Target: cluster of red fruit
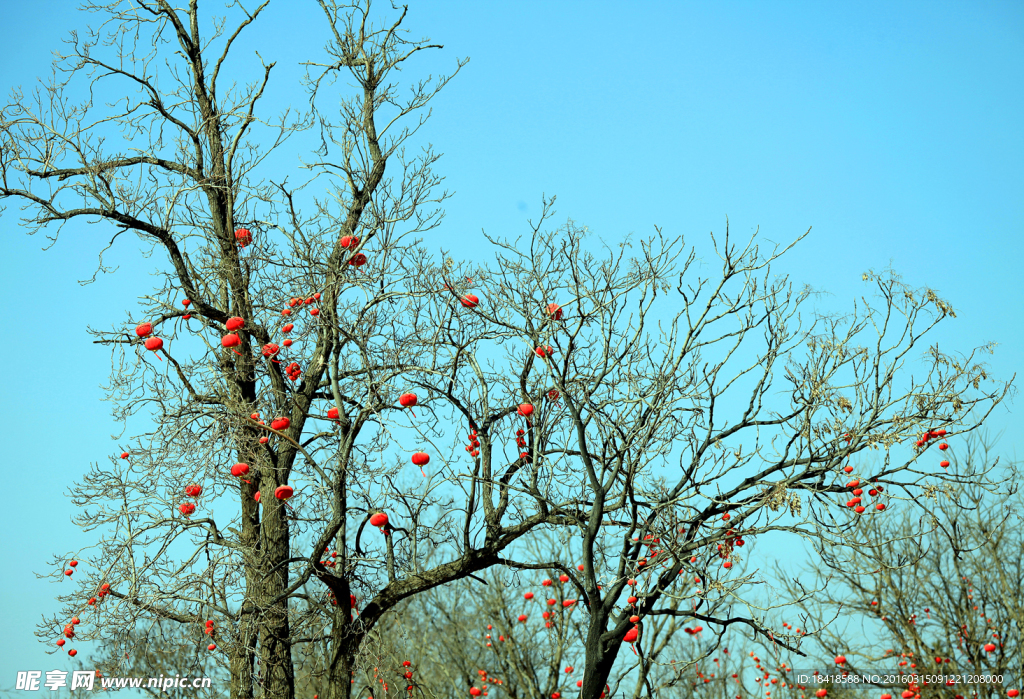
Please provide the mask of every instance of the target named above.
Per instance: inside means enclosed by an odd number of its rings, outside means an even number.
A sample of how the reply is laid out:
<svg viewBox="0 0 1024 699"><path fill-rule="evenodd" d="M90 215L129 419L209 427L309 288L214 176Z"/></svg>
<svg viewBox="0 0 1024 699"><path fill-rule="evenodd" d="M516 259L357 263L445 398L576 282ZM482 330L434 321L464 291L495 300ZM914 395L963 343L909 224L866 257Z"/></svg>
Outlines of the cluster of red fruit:
<svg viewBox="0 0 1024 699"><path fill-rule="evenodd" d="M862 502L863 489L859 487L860 481L856 479L847 483L846 487L852 490L853 497L846 503L847 507L853 508L858 515L864 513L866 509ZM874 483L868 491L868 495L873 497L883 492L882 486ZM877 511L883 511L886 507L884 503L879 503L874 506Z"/></svg>
<svg viewBox="0 0 1024 699"><path fill-rule="evenodd" d="M644 545L648 546L648 551L645 557L640 558L637 562L637 568L638 572L643 572L643 569L647 568L652 562L656 561L663 551L657 547L661 544L661 539L656 537L652 534L648 534L644 536ZM639 541L635 536L632 541Z"/></svg>
<svg viewBox="0 0 1024 699"><path fill-rule="evenodd" d="M210 636L212 642L213 641L214 640L215 624L213 620L207 620L205 624L205 629L204 634ZM216 643L211 642L207 647L207 650L212 651L216 650Z"/></svg>
<svg viewBox="0 0 1024 699"><path fill-rule="evenodd" d="M478 670L478 674L483 688L472 686L469 690L469 694L473 697L488 696L488 685L502 685L502 680L489 677L485 670ZM560 694L556 692L552 695L552 699L560 699Z"/></svg>
<svg viewBox="0 0 1024 699"><path fill-rule="evenodd" d="M542 618L545 622L545 628L551 628L556 619L554 614L550 611L545 610L542 614ZM577 599L562 598L561 605L564 609L573 609L577 603ZM564 573L558 576L558 581L562 584L569 582L570 577ZM547 606L552 607L558 606L559 600L555 598L551 598L546 601ZM536 598L534 592L526 592L523 596L524 600L531 601ZM545 579L540 584L545 587L554 587L554 581L550 579ZM525 623L528 618L528 614L521 614L517 617L519 622ZM498 640L504 640L504 637ZM488 629L492 628L488 625Z"/></svg>
<svg viewBox="0 0 1024 699"><path fill-rule="evenodd" d="M517 409L517 415L527 418L528 427L531 424L528 418L534 413L534 406L531 404L525 403L519 405ZM516 432L517 438L516 443L520 448L524 448L526 445L526 441L524 438L525 432L521 429ZM520 458L529 458L530 455L528 451L520 452Z"/></svg>
<svg viewBox="0 0 1024 699"><path fill-rule="evenodd" d="M245 323L244 319L240 317L230 317L225 324L225 329L229 332L222 337L221 341L222 347L230 349L241 356L239 352L233 348L241 346L241 339L239 335L234 332L244 327Z"/></svg>
<svg viewBox="0 0 1024 699"><path fill-rule="evenodd" d="M726 538L723 543L718 544L718 556L724 560L723 567L727 569L732 568L732 562L728 559L731 557L734 547L742 547L745 543L743 539L738 535L734 529L728 529L726 533Z"/></svg>
<svg viewBox="0 0 1024 699"><path fill-rule="evenodd" d="M90 598L87 602L88 605L93 606L98 602L97 598L101 599L110 594L110 583L103 583L100 588L96 596Z"/></svg>
<svg viewBox="0 0 1024 699"><path fill-rule="evenodd" d="M75 627L80 623L80 619L76 616L71 619L71 622L64 627L63 634L65 638L60 639L55 643L59 647L63 647L67 640L73 639L75 636ZM77 654L77 650L71 648L68 652L69 656L73 657Z"/></svg>
<svg viewBox="0 0 1024 699"><path fill-rule="evenodd" d="M232 475L240 476L248 473L248 464L237 464L232 467ZM265 421L262 420L259 412L254 412L249 417L260 425L266 425ZM266 435L259 437L260 444L265 444L270 440ZM240 467L244 467L244 473L238 474L235 473L236 469Z"/></svg>
<svg viewBox="0 0 1024 699"><path fill-rule="evenodd" d="M940 429L931 431L925 432L919 440L915 441L915 448L924 448L930 439L941 437L946 435L946 429ZM940 449L945 450L949 446L945 444L940 445Z"/></svg>
<svg viewBox="0 0 1024 699"><path fill-rule="evenodd" d="M929 440L942 437L946 435L946 429L940 429L938 430L930 431L923 434L921 438L915 442L915 447L919 449L925 448ZM940 461L940 466L943 468L948 468L951 463L947 460L944 459ZM939 444L939 449L942 451L946 451L949 447L948 443L943 442Z"/></svg>
<svg viewBox="0 0 1024 699"><path fill-rule="evenodd" d="M486 634L487 643L486 643L487 647L492 647L491 638L492 638L491 634ZM500 643L501 642L505 642L505 635L499 635L498 639ZM488 631L492 630L493 626L488 623L487 628ZM532 599L532 592L531 597Z"/></svg>
<svg viewBox="0 0 1024 699"><path fill-rule="evenodd" d="M144 343L146 349L157 353L163 346L163 340L158 337L148 337L152 332L153 328L151 323L146 322L139 324L136 328L136 333L139 338L147 338Z"/></svg>
<svg viewBox="0 0 1024 699"><path fill-rule="evenodd" d="M479 451L480 443L478 439L478 435L476 429L471 429L468 438L468 444L465 449L474 458L479 455Z"/></svg>
<svg viewBox="0 0 1024 699"><path fill-rule="evenodd" d="M270 427L278 432L286 429L290 426L290 420L285 417L275 417L271 422ZM254 412L249 417L259 425L266 425L265 421L261 420L260 412ZM260 437L259 442L266 445L269 439L266 435ZM246 466L246 474L249 468L244 464L241 465ZM235 469L232 468L233 476Z"/></svg>
<svg viewBox="0 0 1024 699"><path fill-rule="evenodd" d="M81 623L80 617L74 615L69 624L65 625L63 632L63 637L58 639L55 644L59 647L64 647L67 641L75 637L75 627ZM94 607L100 599L110 594L110 583L103 583L98 590L97 595L88 599L87 604ZM70 577L78 565L78 560L73 560L69 562L69 568L65 571L65 575ZM77 656L77 650L73 649L69 649L68 654L72 657Z"/></svg>
<svg viewBox="0 0 1024 699"><path fill-rule="evenodd" d="M287 307L282 310L282 316L288 316L292 314L292 309L302 305L312 305L321 299L321 295L318 291L309 297L303 299L303 298L294 297L289 300ZM315 308L310 309L310 314L314 316L319 315L319 309L314 307Z"/></svg>
<svg viewBox="0 0 1024 699"><path fill-rule="evenodd" d="M519 428L516 432L516 446L522 449L527 447L527 442L525 439L525 431ZM520 458L529 458L529 451L524 451L520 453Z"/></svg>
<svg viewBox="0 0 1024 699"><path fill-rule="evenodd" d="M235 348L242 344L241 338L236 332L244 327L246 322L244 318L236 316L228 319L225 323L226 334L221 338L222 347L233 350L236 354L240 354ZM160 337L149 337L153 331L153 325L149 322L143 322L136 327L136 333L139 338L146 338L144 345L147 350L157 352L163 348L164 342ZM282 310L282 315L287 316L293 313L291 309L299 305L312 305L322 297L318 291L306 299L294 298L290 299L288 307ZM263 346L262 353L264 357L277 361L273 359L280 351L280 347L275 343L271 342ZM293 330L294 326L291 322L282 327L282 332L286 334ZM293 344L293 340L285 338L282 342L283 347L289 347ZM310 308L310 315L319 316L320 308ZM192 303L189 299L184 299L181 303L187 308ZM186 314L182 318L188 320L193 316Z"/></svg>
<svg viewBox="0 0 1024 699"><path fill-rule="evenodd" d="M328 593L328 598L330 602L334 607L338 605L337 599L332 591ZM350 594L350 609L355 613L356 605L356 597L354 594Z"/></svg>
<svg viewBox="0 0 1024 699"><path fill-rule="evenodd" d="M189 502L182 502L178 508L183 516L188 517L196 512L196 504ZM185 487L184 492L187 497L198 498L202 491L202 486L196 484L192 484Z"/></svg>
<svg viewBox="0 0 1024 699"><path fill-rule="evenodd" d="M332 552L329 548L325 548L324 553L325 556L330 555L325 560L321 560L320 564L328 568L334 568L336 564L334 560L332 560L338 556L337 550Z"/></svg>
<svg viewBox="0 0 1024 699"><path fill-rule="evenodd" d="M345 235L340 238L339 245L342 248L352 250L358 247L360 240L357 236ZM359 267L367 263L367 258L365 254L361 253L357 253L349 259L348 264L355 267Z"/></svg>

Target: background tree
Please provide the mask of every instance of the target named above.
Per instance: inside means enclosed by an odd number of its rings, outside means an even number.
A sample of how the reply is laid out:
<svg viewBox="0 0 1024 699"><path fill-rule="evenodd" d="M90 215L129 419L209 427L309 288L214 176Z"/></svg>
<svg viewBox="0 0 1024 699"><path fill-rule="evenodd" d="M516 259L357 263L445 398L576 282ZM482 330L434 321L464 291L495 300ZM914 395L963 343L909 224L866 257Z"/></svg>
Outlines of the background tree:
<svg viewBox="0 0 1024 699"><path fill-rule="evenodd" d="M823 561L812 571L821 593L800 606L805 625L825 655L843 655L850 673L879 674L885 670L924 675L1001 676L1001 681L922 686L914 694L947 698L1004 696L1007 688L1019 687L1023 675L1021 633L1024 626L1024 558L1016 464L1002 467L1008 487L992 493L969 478L959 479L947 489L916 499L899 517L874 519L865 528L865 544ZM975 435L947 456L952 473L970 471L970 465L997 466L993 441ZM896 695L908 689L906 685L887 684L882 690ZM789 581L789 590L799 589L799 584Z"/></svg>
<svg viewBox="0 0 1024 699"><path fill-rule="evenodd" d="M413 695L463 697L475 686L483 695L490 690L504 697L545 699L574 696L583 680L579 661L584 657L588 624L587 609L577 601L566 608L566 594L574 594L556 571L529 570L512 573L496 566L485 573L488 585L467 581L440 587L409 601L393 618L390 629L382 633L395 642L393 676L412 670ZM771 649L752 641L736 626L725 636L728 646L699 626L685 627L678 616L654 615L645 626L643 641L631 652L620 653L610 676L606 696L629 697L700 697L730 699L735 696L765 696L764 683L770 696L800 696L788 663L771 658ZM548 557L558 559L561 547L549 547Z"/></svg>
<svg viewBox="0 0 1024 699"><path fill-rule="evenodd" d="M587 625L587 612L559 571L539 569L518 571L496 566L481 574L481 580L465 580L433 589L410 600L385 617L375 630L374 656L365 658L358 664L374 670L363 690L379 694L387 683L392 692L406 689L412 696L463 697L475 690L483 697L492 692L517 699L571 696L582 682L578 665L583 656ZM730 657L726 649L722 661L704 654L703 633L685 634L677 618L666 616L655 618L644 634L649 648L621 655L606 691L607 696L672 696L697 682L714 681ZM561 559L568 568L573 566L565 547L551 534L530 542L531 557Z"/></svg>

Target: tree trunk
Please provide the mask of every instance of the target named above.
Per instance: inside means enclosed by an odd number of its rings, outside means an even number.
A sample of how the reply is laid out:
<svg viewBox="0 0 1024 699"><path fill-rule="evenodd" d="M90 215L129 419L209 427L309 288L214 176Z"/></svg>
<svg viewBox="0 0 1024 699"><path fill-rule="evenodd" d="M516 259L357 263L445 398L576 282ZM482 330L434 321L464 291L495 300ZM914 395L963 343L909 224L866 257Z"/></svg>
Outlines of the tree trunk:
<svg viewBox="0 0 1024 699"><path fill-rule="evenodd" d="M352 691L353 672L355 667L355 652L359 645L359 640L351 635L351 621L344 619L345 612L343 608L347 606L347 601L339 601L339 609L335 611L331 645L333 652L328 669L325 687L321 687L321 698L326 699L350 699Z"/></svg>
<svg viewBox="0 0 1024 699"><path fill-rule="evenodd" d="M244 560L246 596L239 611L237 632L229 663L231 675L231 699L253 699L255 684L254 669L259 621L259 614L253 592L258 589L262 574L258 565L261 547L259 506L254 498L259 486L254 473L251 479L243 478L239 485L241 520L241 542L247 553ZM244 450L240 448L238 452L239 461L256 464L256 454L254 450ZM258 437L256 431L251 431L248 435L254 443Z"/></svg>
<svg viewBox="0 0 1024 699"><path fill-rule="evenodd" d="M251 609L243 609L240 613L236 642L229 663L231 678L230 695L231 699L252 699L253 695L254 681L253 675L255 652L253 640L255 636L253 614Z"/></svg>
<svg viewBox="0 0 1024 699"><path fill-rule="evenodd" d="M609 676L616 659L621 643L620 639L614 640L606 645L600 640L606 625L606 619L595 616L591 619L586 640L583 685L580 691L579 699L599 699L604 695Z"/></svg>
<svg viewBox="0 0 1024 699"><path fill-rule="evenodd" d="M284 501L274 498L274 476L267 473L262 481L261 503L264 508L262 526L263 549L260 558L265 577L258 585L258 593L255 600L260 621L259 651L260 665L258 680L267 699L293 699L295 687L294 669L291 652L287 597L282 596L288 585L288 566L281 563L289 557L290 545L287 521L287 511Z"/></svg>

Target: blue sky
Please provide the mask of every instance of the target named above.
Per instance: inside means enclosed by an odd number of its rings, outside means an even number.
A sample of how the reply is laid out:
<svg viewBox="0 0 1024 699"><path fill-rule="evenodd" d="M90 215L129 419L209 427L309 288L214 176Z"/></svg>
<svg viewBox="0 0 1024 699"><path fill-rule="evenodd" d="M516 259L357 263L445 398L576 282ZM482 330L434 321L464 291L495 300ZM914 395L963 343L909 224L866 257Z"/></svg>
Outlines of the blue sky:
<svg viewBox="0 0 1024 699"><path fill-rule="evenodd" d="M446 48L423 53L402 72L406 80L452 70L457 56L472 60L437 98L423 136L445 155L436 166L453 196L441 229L425 242L471 258L484 252L481 230L508 237L527 233L526 219L537 215L542 193L558 195L556 224L570 217L605 240L651 233L657 224L709 256L708 231L722 232L728 215L734 233L787 243L812 226L812 234L778 266L797 282L830 292L833 310L846 310L866 291L860 273L892 265L911 285L930 285L953 304L958 316L935 337L945 351L965 351L989 341L1000 343L990 362L994 376L1007 379L1024 364L1024 295L1020 291L1024 226L1024 4L1017 2L923 2L477 3L452 2L412 3L406 22L413 38L428 36ZM0 219L3 294L9 309L1 330L10 372L2 387L8 470L0 574L7 632L0 637L0 689L13 685L15 671L69 666L66 655L50 657L31 634L40 615L55 610L55 586L36 579L54 553L70 553L86 539L71 526L66 488L89 464L121 450L109 435L121 432L100 400L110 366L108 352L91 344L84 328L117 322L149 288L153 260L144 260L128 237L105 259L121 269L84 287L109 236L95 227L73 227L51 251L40 251L46 240L24 236L13 205ZM237 70L244 79L254 49L279 65L267 100L276 110L305 99L296 82L297 62L318 57L323 23L313 1L272 3L263 23L253 27ZM4 4L0 80L5 89L49 74L49 53L70 30L96 20L63 0ZM1013 455L1023 426L1020 402L997 408L991 428L1006 431L1000 450ZM289 168L293 150L286 148L275 162Z"/></svg>

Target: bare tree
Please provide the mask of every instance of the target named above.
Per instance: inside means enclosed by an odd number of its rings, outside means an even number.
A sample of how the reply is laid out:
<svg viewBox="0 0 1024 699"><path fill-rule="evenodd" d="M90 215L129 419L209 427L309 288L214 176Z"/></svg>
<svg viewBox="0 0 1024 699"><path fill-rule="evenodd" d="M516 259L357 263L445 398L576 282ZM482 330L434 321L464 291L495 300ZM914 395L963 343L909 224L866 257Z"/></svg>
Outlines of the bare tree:
<svg viewBox="0 0 1024 699"><path fill-rule="evenodd" d="M822 593L800 607L809 637L827 656L841 656L849 672L872 675L894 674L955 677L952 684L931 681L927 696L954 698L964 696L1003 697L1006 687L1018 687L1024 671L1021 661L1021 634L1024 629L1024 559L1017 468L1011 464L1005 472L1009 488L993 493L966 478L949 490L933 492L917 501L920 512L906 511L897 518L876 519L865 526L865 544L847 551L845 562L838 555L812 569ZM997 465L992 441L975 436L946 458L952 469L971 464ZM882 684L889 692L919 691L906 682ZM798 583L790 582L790 590L800 589Z"/></svg>
<svg viewBox="0 0 1024 699"><path fill-rule="evenodd" d="M104 223L113 233L111 245L126 232L137 234L148 254L162 260L158 286L127 319L94 336L114 353L110 392L117 420L152 420L152 427L126 442L125 458L94 466L73 491L81 526L98 534L96 546L76 554L83 564L61 612L45 622L38 633L50 643L74 614L84 617L73 638L102 641L129 669L134 638L152 623L176 625L179 632L161 639L165 653L197 656L230 674L232 697L293 697L296 659L308 643L326 646L325 697L348 696L359 645L385 612L409 596L497 563L501 550L548 516L514 520L491 517L488 542L425 569L418 564L425 549L445 549L459 512L365 529L368 519L387 501L409 496L398 476L409 456L386 459L406 373L446 374L423 320L438 298L421 287L426 255L413 236L435 229L441 219L433 150L408 158L403 147L426 119L415 120L450 77L415 84L404 99L392 79L401 65L432 43L404 39L404 13L379 29L371 23L369 3L319 2L331 33L326 60L309 61L310 111L266 121L261 100L275 64L263 63L254 84L223 87L240 39L268 6L231 5L233 28L215 17L211 35L197 0L180 10L161 0L86 4L105 19L82 38L72 32L69 54L58 57L52 82L31 94L16 90L0 115L0 198L22 205L28 231L78 231L79 223ZM309 180L294 187L285 178L261 179L268 157L292 135L319 128L320 148L305 162ZM335 118L320 106L335 75L347 75L356 84ZM451 504L434 480L409 505L418 513ZM325 195L306 195L318 179Z"/></svg>
<svg viewBox="0 0 1024 699"><path fill-rule="evenodd" d="M966 468L954 475L919 460L924 448L899 464L888 449L927 428L947 430L950 441L976 428L1010 389L1010 383L983 388L991 379L974 357L949 357L933 345L921 359L911 354L936 325L953 317L952 307L930 290L912 290L890 272L864 275L879 299L860 302L849 316L822 315L809 310L810 291L794 292L785 278L772 278L771 265L785 250L763 256L752 241L741 247L726 238L714 248L721 261L720 275L694 276L695 251L682 256L683 241L658 235L640 242L636 257L627 256L628 238L615 247L589 247L587 230L572 223L554 233L541 230L552 202L545 202L544 213L526 240L491 240L498 249L495 266L465 270L480 291L458 322L439 316L437 344L460 358L461 376L422 384L433 393L446 394L465 418L477 467L466 489L484 516L479 527L463 531L464 548L486 528L486 518L529 501L579 538L583 572L558 562L508 558L507 564L517 568L563 570L589 610L582 697L599 699L625 639L642 641L649 618L665 615L704 625L720 636L730 626L743 625L772 642L794 649L795 634L769 626L767 609L751 595L759 576L731 570L746 542L770 532L809 539L824 551L861 541L865 519L885 516L883 507L835 503L852 474L878 483L890 503L905 492L911 499L951 481L985 481L985 468ZM873 467L862 461L865 450L883 450L884 464Z"/></svg>

